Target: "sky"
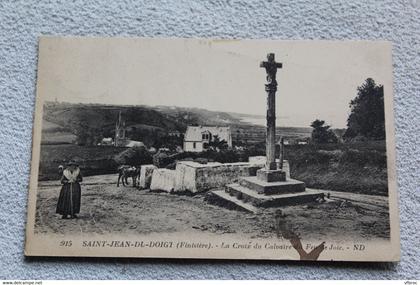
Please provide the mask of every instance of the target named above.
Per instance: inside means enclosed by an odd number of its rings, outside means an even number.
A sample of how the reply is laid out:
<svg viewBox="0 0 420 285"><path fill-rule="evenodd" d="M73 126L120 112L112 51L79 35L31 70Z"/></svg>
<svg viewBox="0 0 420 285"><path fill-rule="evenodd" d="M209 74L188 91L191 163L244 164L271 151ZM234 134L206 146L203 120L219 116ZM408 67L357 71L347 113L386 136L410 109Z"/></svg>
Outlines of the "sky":
<svg viewBox="0 0 420 285"><path fill-rule="evenodd" d="M40 40L38 70L37 97L44 101L63 101L75 103L97 103L119 105L160 105L203 108L210 110L262 115L266 114L265 70L259 66L269 52L275 53L276 61L283 63L283 68L277 71L278 90L276 96L277 125L282 126L307 127L316 119L321 119L334 128L345 128L349 110L349 103L357 94L357 89L369 76L379 84L384 85L385 97L392 92L392 71L391 46L388 42L342 41L289 41L243 40L112 38L62 38L48 37Z"/></svg>

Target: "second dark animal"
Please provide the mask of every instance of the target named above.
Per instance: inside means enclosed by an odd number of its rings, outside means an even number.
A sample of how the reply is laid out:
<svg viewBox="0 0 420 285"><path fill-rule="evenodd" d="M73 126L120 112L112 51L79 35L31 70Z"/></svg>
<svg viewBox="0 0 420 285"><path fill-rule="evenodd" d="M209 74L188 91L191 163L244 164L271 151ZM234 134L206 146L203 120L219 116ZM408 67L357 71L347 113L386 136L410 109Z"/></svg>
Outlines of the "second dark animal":
<svg viewBox="0 0 420 285"><path fill-rule="evenodd" d="M129 185L128 178L131 177L133 182L133 187L135 187L136 186L137 178L140 174L140 167L133 166L127 165L122 165L118 167L118 174L119 174L117 183L117 187L119 187L120 180L122 182L123 186L127 186Z"/></svg>

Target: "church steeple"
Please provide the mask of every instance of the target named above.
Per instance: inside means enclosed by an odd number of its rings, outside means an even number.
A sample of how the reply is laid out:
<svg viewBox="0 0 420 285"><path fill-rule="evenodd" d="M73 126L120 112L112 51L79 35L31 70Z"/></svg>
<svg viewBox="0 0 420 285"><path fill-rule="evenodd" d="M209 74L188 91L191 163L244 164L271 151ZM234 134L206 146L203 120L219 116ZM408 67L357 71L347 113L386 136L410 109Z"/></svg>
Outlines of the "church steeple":
<svg viewBox="0 0 420 285"><path fill-rule="evenodd" d="M120 110L118 115L118 119L116 123L115 130L115 146L119 146L119 140L124 140L125 138L125 131L126 133L125 126L125 121L122 120L121 110Z"/></svg>

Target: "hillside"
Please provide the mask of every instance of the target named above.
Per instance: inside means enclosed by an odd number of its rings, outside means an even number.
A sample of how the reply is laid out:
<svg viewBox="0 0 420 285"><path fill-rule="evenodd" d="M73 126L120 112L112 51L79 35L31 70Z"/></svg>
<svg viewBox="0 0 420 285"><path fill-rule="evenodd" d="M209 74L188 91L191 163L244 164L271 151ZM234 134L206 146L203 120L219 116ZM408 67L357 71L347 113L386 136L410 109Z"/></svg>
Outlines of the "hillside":
<svg viewBox="0 0 420 285"><path fill-rule="evenodd" d="M115 126L120 111L126 127L128 137L135 140L141 140L150 146L162 144L169 131L177 131L184 133L188 125L231 126L233 142L243 142L250 144L264 142L265 138L265 127L246 122L245 117L254 117L258 118L262 116L213 111L197 108L192 108L161 106L126 106L91 104L75 104L60 102L48 102L44 105L43 144L75 143L77 136L90 136L89 144L95 144L104 137L114 137ZM278 137L283 136L302 138L310 136L311 128L302 128L282 127L277 130Z"/></svg>
<svg viewBox="0 0 420 285"><path fill-rule="evenodd" d="M151 107L163 114L183 123L187 125L207 125L228 126L234 124L242 124L240 117L233 113L220 112L216 111L211 111L204 109L197 108L193 108L161 106Z"/></svg>
<svg viewBox="0 0 420 285"><path fill-rule="evenodd" d="M44 118L45 120L70 129L76 125L88 124L90 128L102 128L106 131L110 130L114 130L115 124L118 117L118 113L121 111L127 126L139 124L167 129L181 129L185 126L163 115L159 112L148 107L140 106L133 107L129 106L116 106L108 105L86 104L54 103L49 102L44 105Z"/></svg>
<svg viewBox="0 0 420 285"><path fill-rule="evenodd" d="M45 120L43 120L42 125L43 126L42 133L42 140L43 144L70 144L75 142L77 138L76 137L69 129L55 123L50 122Z"/></svg>

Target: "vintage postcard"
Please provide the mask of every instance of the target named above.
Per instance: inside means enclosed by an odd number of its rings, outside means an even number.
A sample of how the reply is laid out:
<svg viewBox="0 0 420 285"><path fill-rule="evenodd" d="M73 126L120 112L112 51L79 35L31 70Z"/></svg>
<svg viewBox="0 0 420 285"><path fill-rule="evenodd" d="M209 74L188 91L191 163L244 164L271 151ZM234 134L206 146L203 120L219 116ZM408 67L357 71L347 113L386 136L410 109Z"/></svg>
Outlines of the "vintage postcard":
<svg viewBox="0 0 420 285"><path fill-rule="evenodd" d="M30 256L77 256L295 260L360 261L398 261L400 256L399 223L397 197L393 108L392 46L389 42L351 41L284 41L250 40L40 37L38 73L25 255Z"/></svg>

